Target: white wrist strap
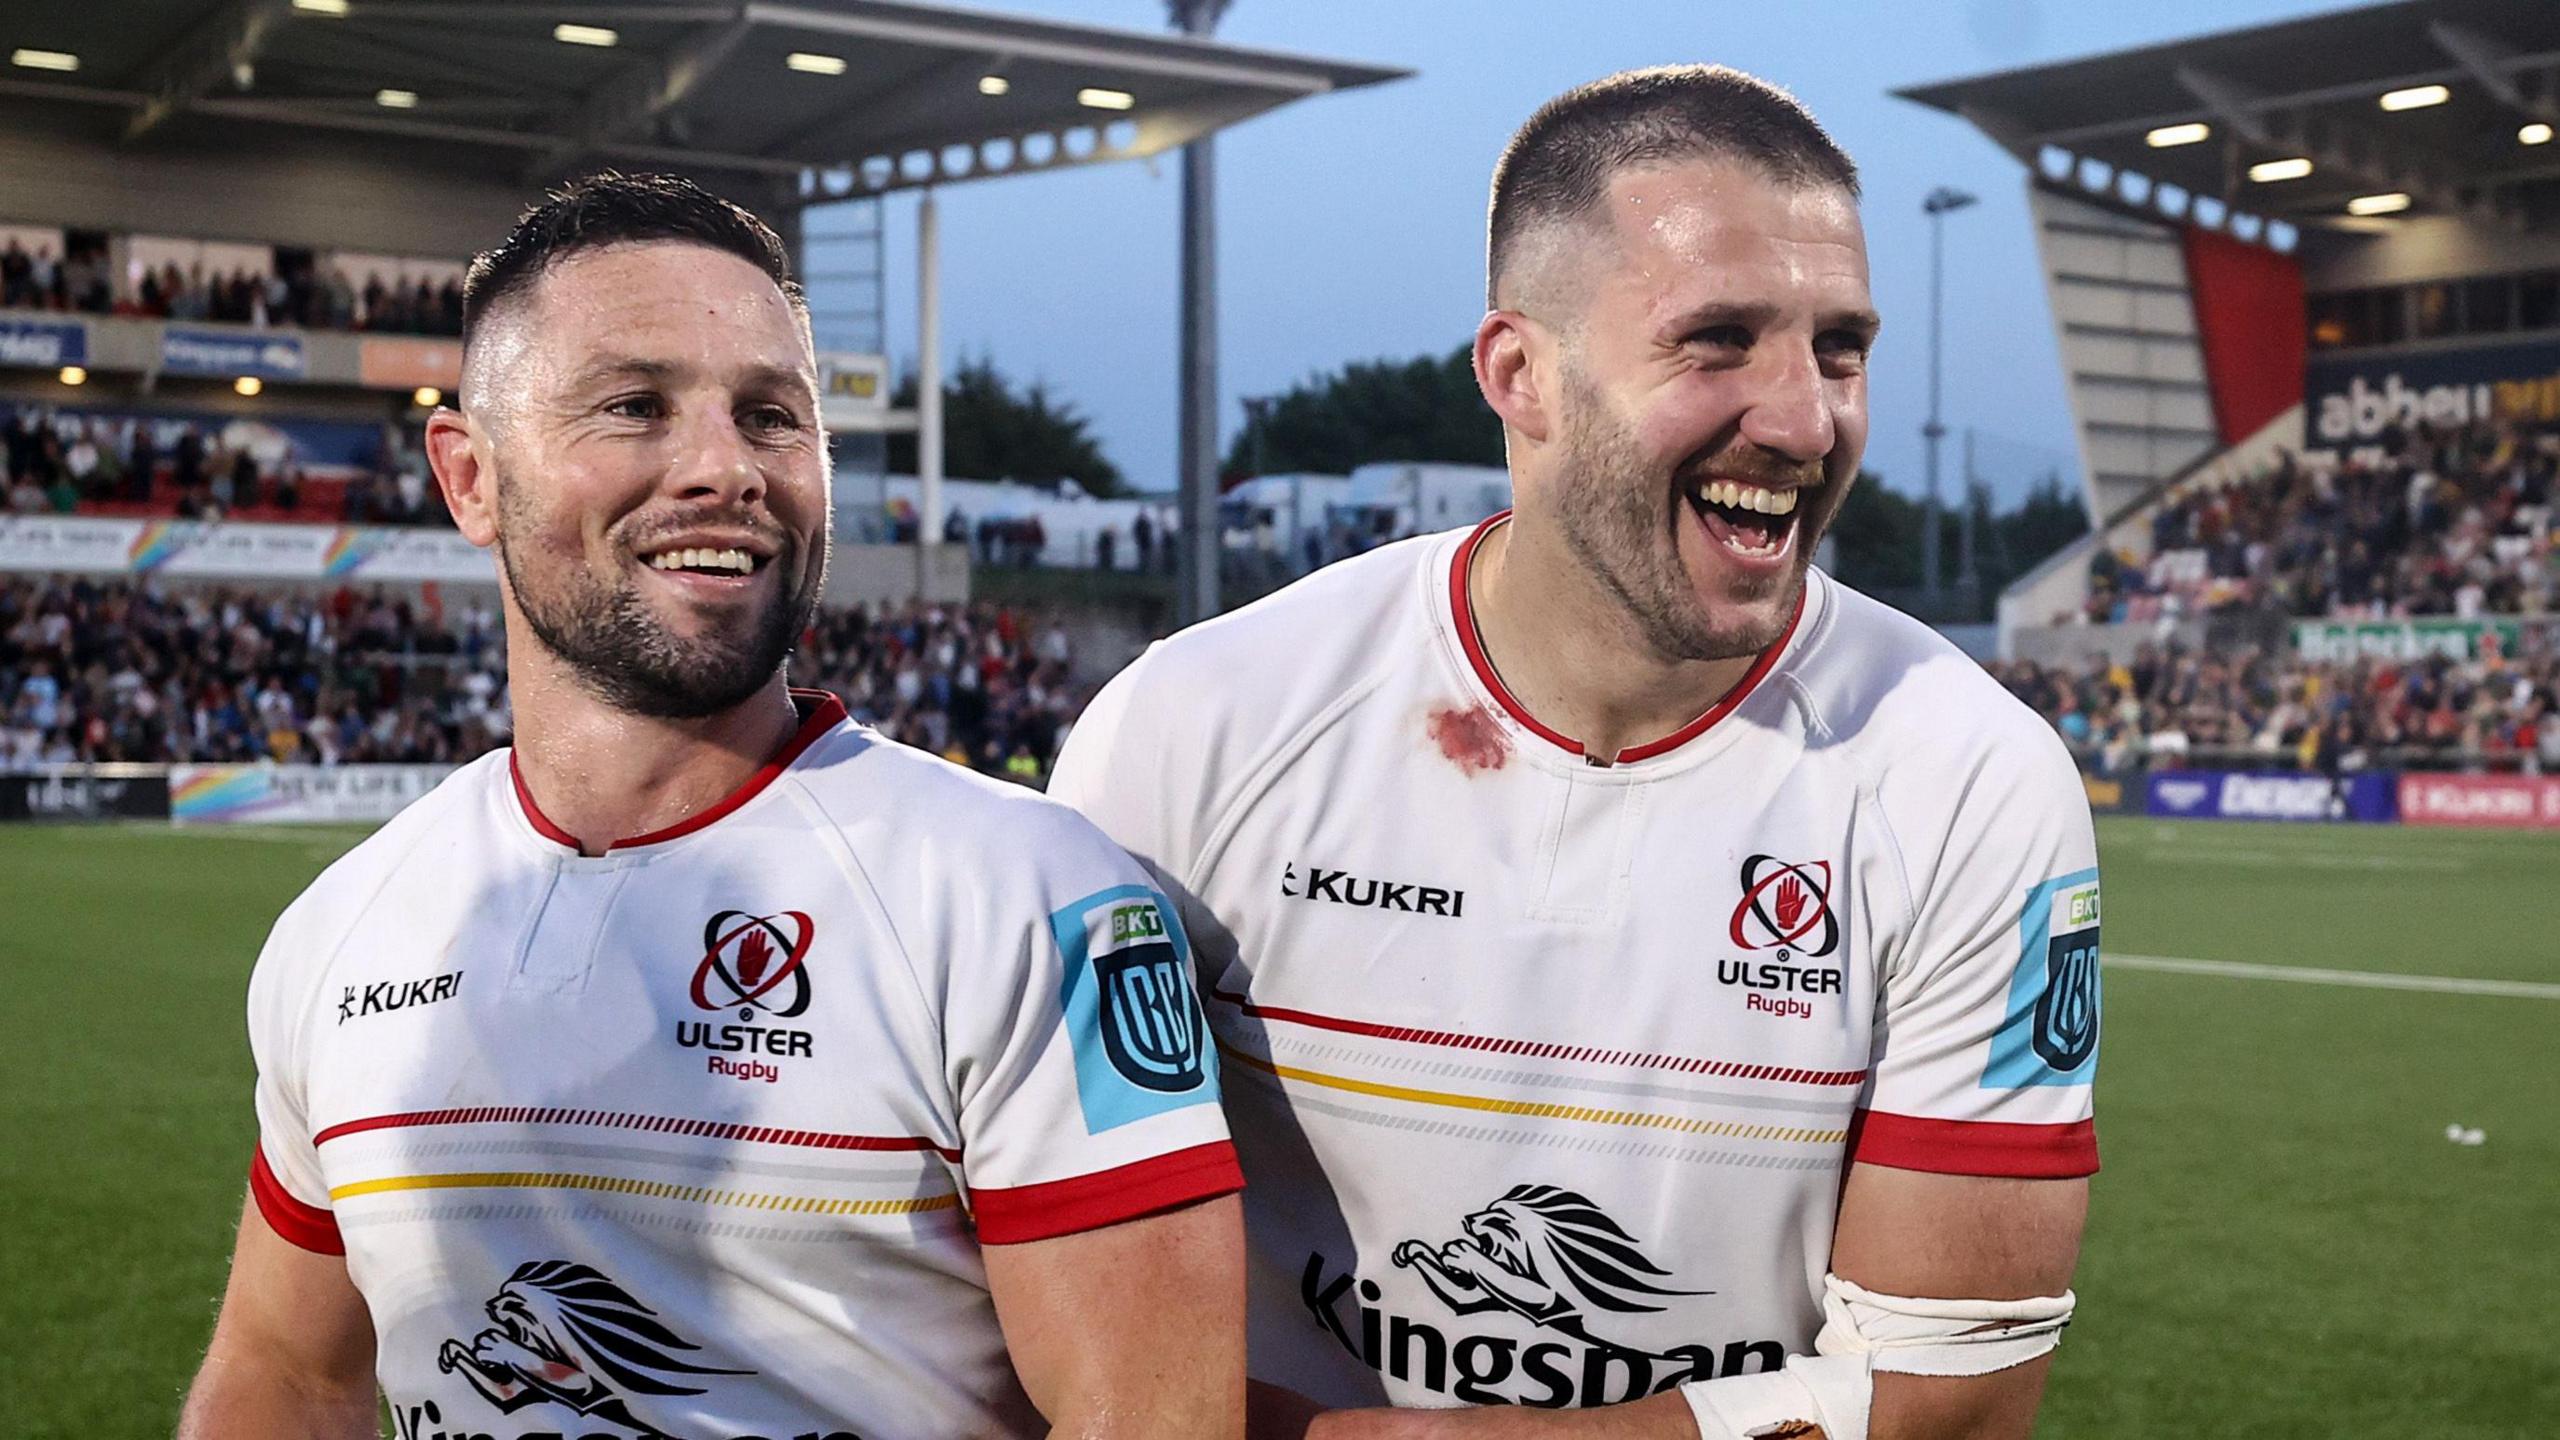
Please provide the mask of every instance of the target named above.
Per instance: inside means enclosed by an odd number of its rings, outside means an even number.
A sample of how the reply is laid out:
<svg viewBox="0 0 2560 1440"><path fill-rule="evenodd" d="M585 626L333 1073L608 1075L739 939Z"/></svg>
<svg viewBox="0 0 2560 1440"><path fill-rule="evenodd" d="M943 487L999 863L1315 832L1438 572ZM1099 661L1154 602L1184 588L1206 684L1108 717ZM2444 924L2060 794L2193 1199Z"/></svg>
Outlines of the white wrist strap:
<svg viewBox="0 0 2560 1440"><path fill-rule="evenodd" d="M1866 1440L1875 1372L1949 1376L1983 1375L2012 1367L2052 1351L2076 1304L2073 1294L2013 1301L1923 1299L1884 1295L1829 1275L1825 1278L1825 1323L1817 1337L1815 1357L1790 1357L1782 1370L1689 1383L1681 1389L1704 1440L1787 1440L1808 1425L1819 1425L1828 1440Z"/></svg>

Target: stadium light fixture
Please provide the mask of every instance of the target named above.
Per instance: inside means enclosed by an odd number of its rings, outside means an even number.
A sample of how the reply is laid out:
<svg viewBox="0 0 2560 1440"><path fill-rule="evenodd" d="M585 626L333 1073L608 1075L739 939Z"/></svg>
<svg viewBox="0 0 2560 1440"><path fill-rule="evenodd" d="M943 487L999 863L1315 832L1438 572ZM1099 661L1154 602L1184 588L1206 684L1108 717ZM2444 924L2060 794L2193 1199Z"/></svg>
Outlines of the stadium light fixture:
<svg viewBox="0 0 2560 1440"><path fill-rule="evenodd" d="M2159 127L2149 130L2145 136L2145 144L2152 148L2170 148L2199 143L2211 137L2211 126L2200 121Z"/></svg>
<svg viewBox="0 0 2560 1440"><path fill-rule="evenodd" d="M292 0L292 9L318 15L343 18L349 13L349 0Z"/></svg>
<svg viewBox="0 0 2560 1440"><path fill-rule="evenodd" d="M2269 183L2300 179L2313 173L2313 163L2305 157L2291 157L2253 164L2247 173L2252 182Z"/></svg>
<svg viewBox="0 0 2560 1440"><path fill-rule="evenodd" d="M619 33L611 28L570 23L561 23L555 26L553 33L555 40L563 43L595 47L612 47L619 43Z"/></svg>
<svg viewBox="0 0 2560 1440"><path fill-rule="evenodd" d="M67 386L79 386L86 383L88 374L84 367L77 365L66 365L61 368L58 377L61 383Z"/></svg>
<svg viewBox="0 0 2560 1440"><path fill-rule="evenodd" d="M841 56L812 52L793 52L786 56L786 66L793 71L824 76L841 76L847 72L848 61Z"/></svg>
<svg viewBox="0 0 2560 1440"><path fill-rule="evenodd" d="M2408 209L2412 202L2408 194L2397 192L2354 197L2347 204L2346 209L2351 215L2371 217L2395 213Z"/></svg>
<svg viewBox="0 0 2560 1440"><path fill-rule="evenodd" d="M995 74L989 74L980 77L977 88L980 94L992 97L1006 95L1010 89L1010 83L1006 76Z"/></svg>
<svg viewBox="0 0 2560 1440"><path fill-rule="evenodd" d="M2430 84L2388 91L2379 98L2379 107L2388 112L2397 112L2445 104L2450 98L2449 88L2441 84Z"/></svg>
<svg viewBox="0 0 2560 1440"><path fill-rule="evenodd" d="M72 53L20 47L12 52L11 61L16 67L65 73L77 72L80 63L78 57Z"/></svg>
<svg viewBox="0 0 2560 1440"><path fill-rule="evenodd" d="M419 97L416 92L400 89L386 88L378 91L375 97L377 104L383 108L400 109L415 109L419 103Z"/></svg>
<svg viewBox="0 0 2560 1440"><path fill-rule="evenodd" d="M1125 111L1134 107L1135 97L1128 92L1098 87L1088 87L1078 90L1077 99L1080 104L1089 108L1117 111Z"/></svg>
<svg viewBox="0 0 2560 1440"><path fill-rule="evenodd" d="M2535 122L2521 127L2517 133L2519 143L2530 146L2535 146L2550 143L2554 137L2554 127L2549 123Z"/></svg>
<svg viewBox="0 0 2560 1440"><path fill-rule="evenodd" d="M233 387L236 393L243 397L255 397L263 391L263 381L257 376L241 376L234 381Z"/></svg>
<svg viewBox="0 0 2560 1440"><path fill-rule="evenodd" d="M443 397L440 389L432 386L422 386L415 390L412 397L414 404L420 408L432 409L441 403Z"/></svg>

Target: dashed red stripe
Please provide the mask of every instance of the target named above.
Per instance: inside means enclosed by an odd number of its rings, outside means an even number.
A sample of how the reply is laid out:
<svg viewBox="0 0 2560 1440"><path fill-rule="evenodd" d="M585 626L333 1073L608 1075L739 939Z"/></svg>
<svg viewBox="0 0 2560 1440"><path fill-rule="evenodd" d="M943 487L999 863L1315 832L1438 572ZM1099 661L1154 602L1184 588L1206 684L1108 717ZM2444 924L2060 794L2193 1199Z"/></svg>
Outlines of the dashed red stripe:
<svg viewBox="0 0 2560 1440"><path fill-rule="evenodd" d="M554 1107L520 1107L486 1106L387 1114L342 1123L322 1130L314 1139L315 1146L346 1136L371 1131L441 1125L501 1123L592 1126L831 1150L860 1151L933 1151L956 1163L962 1152L919 1136L869 1136L752 1126L698 1119Z"/></svg>
<svg viewBox="0 0 2560 1440"><path fill-rule="evenodd" d="M1373 1023L1257 1004L1241 994L1216 989L1214 998L1239 1007L1247 1015L1337 1032L1395 1041L1541 1058L1629 1066L1716 1077L1823 1086L1852 1086L1864 1083L1868 1070L1822 1071L1620 1050L1600 1051L1593 1048Z"/></svg>

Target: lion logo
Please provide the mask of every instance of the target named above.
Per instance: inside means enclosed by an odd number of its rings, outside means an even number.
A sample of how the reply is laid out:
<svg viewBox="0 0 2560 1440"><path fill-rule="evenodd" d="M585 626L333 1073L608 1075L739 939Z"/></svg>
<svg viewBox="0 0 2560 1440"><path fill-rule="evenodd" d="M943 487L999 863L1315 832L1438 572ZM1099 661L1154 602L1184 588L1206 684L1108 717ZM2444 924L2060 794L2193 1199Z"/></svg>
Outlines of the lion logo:
<svg viewBox="0 0 2560 1440"><path fill-rule="evenodd" d="M1465 1235L1435 1248L1422 1240L1407 1240L1394 1248L1393 1263L1416 1271L1438 1298L1460 1316L1499 1309L1588 1343L1641 1352L1642 1347L1620 1345L1593 1330L1607 1327L1607 1316L1659 1312L1670 1299L1715 1293L1674 1289L1658 1283L1671 1277L1644 1255L1636 1240L1589 1199L1577 1192L1549 1185L1521 1185L1460 1222Z"/></svg>
<svg viewBox="0 0 2560 1440"><path fill-rule="evenodd" d="M683 1383L691 1377L754 1373L698 1365L670 1352L699 1350L662 1323L656 1315L593 1267L553 1259L520 1265L484 1307L496 1326L478 1334L469 1345L449 1338L438 1351L439 1372L458 1372L503 1414L537 1403L559 1403L582 1415L653 1434L662 1434L630 1414L622 1395L678 1396L703 1394L703 1386Z"/></svg>

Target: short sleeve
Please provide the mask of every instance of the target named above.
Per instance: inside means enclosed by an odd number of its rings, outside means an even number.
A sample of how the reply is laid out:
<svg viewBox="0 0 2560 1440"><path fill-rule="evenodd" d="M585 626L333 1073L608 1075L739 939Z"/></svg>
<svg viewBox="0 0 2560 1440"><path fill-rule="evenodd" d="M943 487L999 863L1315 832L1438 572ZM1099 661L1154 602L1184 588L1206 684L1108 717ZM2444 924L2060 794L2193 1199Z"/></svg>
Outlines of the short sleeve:
<svg viewBox="0 0 2560 1440"><path fill-rule="evenodd" d="M1190 946L1178 913L1141 871L1079 820L1061 814L1071 848L1110 853L1112 864L1043 866L1112 882L1053 889L1047 914L1021 917L1019 985L952 985L944 1025L960 1124L963 1174L982 1241L1014 1244L1097 1228L1235 1191L1243 1186L1219 1101L1218 1064L1193 983Z"/></svg>
<svg viewBox="0 0 2560 1440"><path fill-rule="evenodd" d="M1169 722L1168 707L1184 708L1184 698L1168 695L1158 672L1160 651L1153 651L1126 667L1100 690L1078 719L1059 755L1046 793L1080 812L1118 845L1155 871L1161 884L1177 884L1189 856L1195 853L1201 819L1183 797L1212 781L1203 769L1206 758Z"/></svg>
<svg viewBox="0 0 2560 1440"><path fill-rule="evenodd" d="M248 994L248 1030L257 1074L254 1095L260 1135L250 1166L250 1193L262 1217L279 1236L302 1249L333 1256L344 1252L307 1116L300 1030L307 1007L299 977L309 974L310 966L295 963L291 910L277 923L253 973Z"/></svg>
<svg viewBox="0 0 2560 1440"><path fill-rule="evenodd" d="M1889 816L1915 865L1913 926L1887 962L1869 1082L1849 1145L1852 1160L1889 1167L1967 1175L2061 1178L2091 1175L2098 1167L2092 1104L2100 1038L2099 883L2093 827L2076 770L2057 739L2039 726L1988 750L1962 773L1905 776L1902 814ZM1937 815L1935 849L1916 847L1909 826L1916 813Z"/></svg>

